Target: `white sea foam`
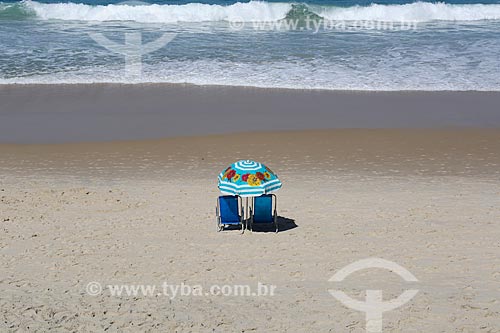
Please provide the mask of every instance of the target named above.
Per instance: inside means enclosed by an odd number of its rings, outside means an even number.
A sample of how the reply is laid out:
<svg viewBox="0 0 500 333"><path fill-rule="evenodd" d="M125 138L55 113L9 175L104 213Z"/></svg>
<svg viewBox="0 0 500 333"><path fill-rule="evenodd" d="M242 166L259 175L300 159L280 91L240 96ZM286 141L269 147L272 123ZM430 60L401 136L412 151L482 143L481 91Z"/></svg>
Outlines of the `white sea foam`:
<svg viewBox="0 0 500 333"><path fill-rule="evenodd" d="M440 3L416 2L416 3L397 5L384 5L374 4L364 7L358 6L342 8L334 7L313 7L312 10L325 19L334 20L355 20L378 21L385 21L389 22L398 21L402 21L425 22L437 20L448 21L467 21L490 20L496 20L500 19L500 5L492 4L487 5L481 4L467 4L461 5Z"/></svg>
<svg viewBox="0 0 500 333"><path fill-rule="evenodd" d="M273 3L258 1L251 1L247 3L236 3L228 6L193 3L181 5L162 5L156 4L138 5L116 4L94 6L74 3L63 3L47 4L28 0L23 2L25 7L40 19L47 20L51 19L64 20L91 21L133 21L147 23L207 22L212 21L235 21L239 22L276 21L283 19L294 9L291 3ZM394 5L384 5L374 4L367 6L340 7L308 5L308 9L326 19L343 21L358 20L367 20L393 22L407 21L420 22L426 22L435 20L456 21L500 20L500 4L465 4L461 5L440 3L417 2L412 4Z"/></svg>
<svg viewBox="0 0 500 333"><path fill-rule="evenodd" d="M157 65L144 65L144 76L133 79L126 78L122 75L123 71L120 66L99 67L84 69L73 72L62 72L43 75L5 79L0 78L0 84L57 84L98 83L123 83L127 84L150 83L162 83L208 85L243 86L270 88L344 90L383 91L419 90L426 91L463 91L467 90L484 91L500 91L500 80L496 73L485 68L474 72L466 72L454 71L452 75L446 71L440 71L431 66L414 66L406 67L403 74L400 66L392 67L383 67L376 70L368 70L369 63L356 72L341 65L317 61L313 63L282 63L254 64L202 60L198 61L174 61Z"/></svg>
<svg viewBox="0 0 500 333"><path fill-rule="evenodd" d="M291 4L281 3L272 3L252 1L247 3L237 3L227 6L192 3L181 5L160 5L156 4L144 5L129 5L125 4L92 6L83 4L68 3L46 4L26 0L25 4L29 10L33 11L39 19L75 20L84 21L133 21L147 23L205 22L210 21L235 21L240 22L263 21L276 21L284 18L291 8Z"/></svg>

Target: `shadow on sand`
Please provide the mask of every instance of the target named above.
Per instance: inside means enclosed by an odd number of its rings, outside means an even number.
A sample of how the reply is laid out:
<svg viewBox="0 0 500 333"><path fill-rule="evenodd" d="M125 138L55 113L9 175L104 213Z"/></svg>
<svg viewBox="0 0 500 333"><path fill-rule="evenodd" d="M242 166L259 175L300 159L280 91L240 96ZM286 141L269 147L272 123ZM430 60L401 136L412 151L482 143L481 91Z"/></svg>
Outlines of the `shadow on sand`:
<svg viewBox="0 0 500 333"><path fill-rule="evenodd" d="M286 218L288 217L278 216L277 218L279 233L284 232L298 227L294 219ZM275 228L273 223L260 223L253 225L253 232L261 232L265 233L270 232L275 233ZM241 226L234 226L230 225L225 227L222 231L241 231ZM248 229L245 231L249 231Z"/></svg>
<svg viewBox="0 0 500 333"><path fill-rule="evenodd" d="M296 224L294 219L286 218L288 217L278 216L277 218L279 233L288 231L297 227L299 226ZM264 223L262 224L254 224L253 227L253 232L275 232L275 228L273 223Z"/></svg>

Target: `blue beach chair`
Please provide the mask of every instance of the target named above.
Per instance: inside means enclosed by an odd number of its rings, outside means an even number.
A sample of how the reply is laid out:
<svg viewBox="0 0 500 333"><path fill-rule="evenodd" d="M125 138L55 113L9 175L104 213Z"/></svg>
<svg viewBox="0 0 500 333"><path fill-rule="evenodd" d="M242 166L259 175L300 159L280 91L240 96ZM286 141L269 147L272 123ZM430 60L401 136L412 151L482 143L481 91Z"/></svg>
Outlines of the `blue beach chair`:
<svg viewBox="0 0 500 333"><path fill-rule="evenodd" d="M250 230L252 230L254 224L274 224L276 233L278 232L277 213L277 197L273 194L266 194L268 195L263 195L253 198L253 208L250 213L251 217L250 222ZM274 205L272 204L274 200Z"/></svg>
<svg viewBox="0 0 500 333"><path fill-rule="evenodd" d="M217 228L218 233L225 228L224 227L232 225L241 225L241 233L245 232L244 231L243 218L242 201L240 196L232 196L229 195L225 196L219 196L217 202L216 210Z"/></svg>

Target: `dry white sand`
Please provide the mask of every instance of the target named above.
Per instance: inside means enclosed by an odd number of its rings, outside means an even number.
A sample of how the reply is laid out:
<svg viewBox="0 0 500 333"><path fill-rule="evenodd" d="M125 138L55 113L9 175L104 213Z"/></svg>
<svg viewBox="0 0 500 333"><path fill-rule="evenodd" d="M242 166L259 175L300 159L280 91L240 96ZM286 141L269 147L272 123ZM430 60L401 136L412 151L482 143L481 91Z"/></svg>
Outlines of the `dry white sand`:
<svg viewBox="0 0 500 333"><path fill-rule="evenodd" d="M385 299L392 299L408 288L420 291L408 304L382 315L384 332L499 332L500 323L500 218L499 131L367 131L363 130L262 134L251 145L245 135L121 143L42 146L0 146L0 265L0 331L31 331L66 330L84 332L106 331L219 332L364 332L365 314L346 308L327 292L337 288L363 301L365 289L383 289ZM215 232L216 174L232 160L248 156L266 162L279 174L285 186L279 192L279 215L285 217L280 232ZM108 289L94 297L85 292L87 284L92 281L105 285L138 284L161 286L163 282L201 286L247 284L255 288L258 282L276 286L275 296L185 296L172 299L162 295L112 296ZM331 276L347 264L373 256L397 262L420 280L409 284L393 273L379 268L356 272L341 283L327 282Z"/></svg>

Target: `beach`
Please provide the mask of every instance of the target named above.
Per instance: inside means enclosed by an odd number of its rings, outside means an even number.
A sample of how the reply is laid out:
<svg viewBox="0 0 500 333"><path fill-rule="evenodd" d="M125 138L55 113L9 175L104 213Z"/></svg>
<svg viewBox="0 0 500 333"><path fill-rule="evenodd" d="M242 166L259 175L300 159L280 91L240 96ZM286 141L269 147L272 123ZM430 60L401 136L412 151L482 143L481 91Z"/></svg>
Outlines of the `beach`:
<svg viewBox="0 0 500 333"><path fill-rule="evenodd" d="M404 0L271 0L163 0L133 1L95 0L0 0L0 332L359 332L500 333L500 0L446 0L439 2ZM234 193L267 197L219 197Z"/></svg>
<svg viewBox="0 0 500 333"><path fill-rule="evenodd" d="M1 331L59 331L296 332L308 330L322 332L365 332L365 313L346 308L328 292L336 288L361 301L367 289L383 290L385 301L396 297L407 289L418 289L418 294L405 305L383 314L383 332L497 332L499 327L500 233L498 226L500 215L500 129L471 127L467 128L376 128L270 131L117 141L39 144L0 144L0 204L1 316ZM235 160L248 158L263 161L279 175L284 185L278 193L279 234L266 229L241 234L236 230L216 231L215 215L217 174ZM259 283L275 287L274 295L250 296L147 294L113 295L106 285L138 285L161 286L165 284L199 286L206 290L213 285L248 285L255 289ZM385 269L368 269L353 274L340 283L328 281L341 268L365 258L380 258L400 264L419 280L409 283ZM101 286L97 293L88 287L92 282Z"/></svg>

